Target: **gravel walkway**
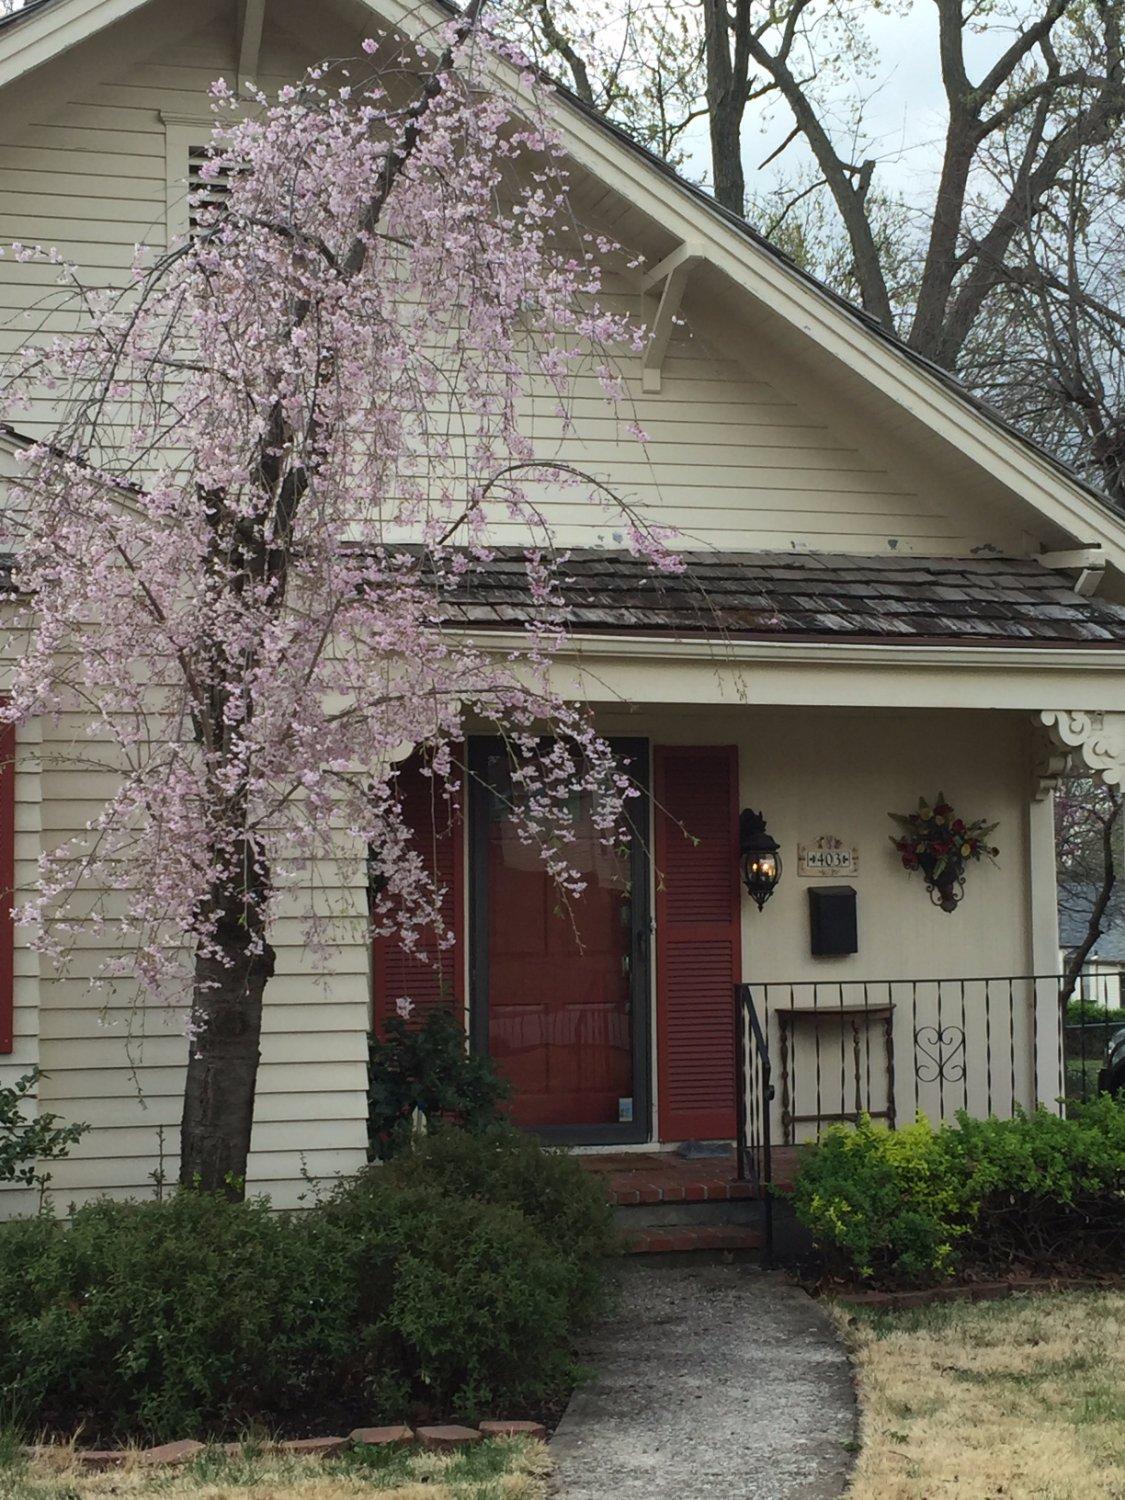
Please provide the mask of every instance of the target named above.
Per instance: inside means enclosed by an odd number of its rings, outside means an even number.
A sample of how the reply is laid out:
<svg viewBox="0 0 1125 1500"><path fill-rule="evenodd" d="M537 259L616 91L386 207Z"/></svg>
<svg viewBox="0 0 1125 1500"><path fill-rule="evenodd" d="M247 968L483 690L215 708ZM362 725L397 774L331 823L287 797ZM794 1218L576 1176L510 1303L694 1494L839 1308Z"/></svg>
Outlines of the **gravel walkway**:
<svg viewBox="0 0 1125 1500"><path fill-rule="evenodd" d="M587 1355L597 1377L575 1395L549 1448L555 1465L554 1494L562 1500L808 1500L829 1500L844 1493L855 1434L854 1397L849 1364L825 1316L811 1299L774 1274L743 1266L685 1266L632 1263L623 1267L620 1305Z"/></svg>

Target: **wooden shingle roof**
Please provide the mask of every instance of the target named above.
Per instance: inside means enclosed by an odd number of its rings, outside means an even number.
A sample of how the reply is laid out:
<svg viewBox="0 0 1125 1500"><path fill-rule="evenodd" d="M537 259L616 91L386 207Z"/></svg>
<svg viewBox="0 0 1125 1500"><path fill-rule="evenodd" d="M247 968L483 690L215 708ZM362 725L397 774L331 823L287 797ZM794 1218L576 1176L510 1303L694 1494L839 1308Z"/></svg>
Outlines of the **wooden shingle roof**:
<svg viewBox="0 0 1125 1500"><path fill-rule="evenodd" d="M941 558L899 555L859 556L841 554L713 551L680 553L685 569L678 574L655 574L645 562L626 553L576 548L564 554L559 566L561 606L554 612L572 632L710 636L886 639L916 642L1125 645L1125 606L1078 594L1070 577L1028 558L985 556ZM492 628L516 625L546 612L532 602L522 550L501 548L487 568L471 570L459 583L442 588L442 622Z"/></svg>

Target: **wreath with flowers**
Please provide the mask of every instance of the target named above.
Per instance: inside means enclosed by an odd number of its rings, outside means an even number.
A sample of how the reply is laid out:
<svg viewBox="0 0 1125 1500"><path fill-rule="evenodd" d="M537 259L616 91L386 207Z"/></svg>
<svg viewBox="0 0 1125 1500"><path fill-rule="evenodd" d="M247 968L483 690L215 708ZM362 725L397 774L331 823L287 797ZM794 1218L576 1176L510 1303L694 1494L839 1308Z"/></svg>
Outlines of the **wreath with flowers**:
<svg viewBox="0 0 1125 1500"><path fill-rule="evenodd" d="M989 841L998 824L979 819L969 823L959 816L941 793L930 802L920 797L917 811L909 814L889 814L903 832L889 836L907 871L921 870L932 901L946 911L954 911L964 895L964 874L967 861L996 858L1000 851Z"/></svg>

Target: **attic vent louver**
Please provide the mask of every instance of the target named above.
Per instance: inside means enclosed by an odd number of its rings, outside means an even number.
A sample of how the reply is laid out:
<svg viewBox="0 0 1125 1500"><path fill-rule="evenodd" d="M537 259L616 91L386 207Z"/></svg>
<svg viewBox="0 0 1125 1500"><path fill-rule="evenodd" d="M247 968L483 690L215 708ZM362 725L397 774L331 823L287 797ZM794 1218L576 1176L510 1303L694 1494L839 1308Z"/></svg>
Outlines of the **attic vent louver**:
<svg viewBox="0 0 1125 1500"><path fill-rule="evenodd" d="M203 169L212 155L211 147L203 145L190 145L188 149L189 231L194 237L204 226L200 219L205 215L207 222L212 222L211 215L205 209L213 205L221 209L225 204L229 191L230 171L223 171L216 177L204 176Z"/></svg>

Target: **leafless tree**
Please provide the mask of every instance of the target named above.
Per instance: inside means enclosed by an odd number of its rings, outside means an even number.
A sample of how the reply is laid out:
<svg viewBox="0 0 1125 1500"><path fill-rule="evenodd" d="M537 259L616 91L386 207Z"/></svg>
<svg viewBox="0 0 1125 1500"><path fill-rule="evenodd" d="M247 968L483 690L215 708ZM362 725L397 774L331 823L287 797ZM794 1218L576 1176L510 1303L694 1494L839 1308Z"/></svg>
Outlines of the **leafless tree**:
<svg viewBox="0 0 1125 1500"><path fill-rule="evenodd" d="M1061 905L1067 925L1082 933L1077 943L1069 944L1059 1001L1064 1007L1073 994L1083 968L1111 918L1118 881L1118 847L1121 836L1122 794L1084 776L1067 776L1056 795L1056 847Z"/></svg>
<svg viewBox="0 0 1125 1500"><path fill-rule="evenodd" d="M962 376L1019 425L1098 484L1117 505L1125 510L1125 144L1119 133L1110 143L1082 146L1038 215L1024 224L1003 265L1004 278L978 320L963 351ZM1010 156L1001 143L996 162L998 176L1010 171Z"/></svg>
<svg viewBox="0 0 1125 1500"><path fill-rule="evenodd" d="M946 123L933 190L923 174L916 195L894 195L881 182L879 152L866 125L865 83L877 69L865 23L872 6L864 0L699 0L676 9L676 32L641 0L509 0L543 56L562 61L582 97L632 125L655 150L682 150L682 131L703 103L708 118L713 189L719 201L738 214L750 209L756 224L923 355L955 372L1125 505L1125 412L1121 403L1122 245L1125 235L1120 135L1125 114L1122 0L934 0ZM750 122L780 110L790 126L762 169L802 142L807 164L767 195L747 196L745 165ZM985 33L991 62L973 71L968 41ZM666 99L672 97L678 127L668 128ZM566 5L565 24L548 8Z"/></svg>
<svg viewBox="0 0 1125 1500"><path fill-rule="evenodd" d="M705 113L703 41L698 28L697 0L530 0L509 0L506 11L508 24L535 61L558 76L585 103L614 119L645 145L673 164L680 164L684 131Z"/></svg>

